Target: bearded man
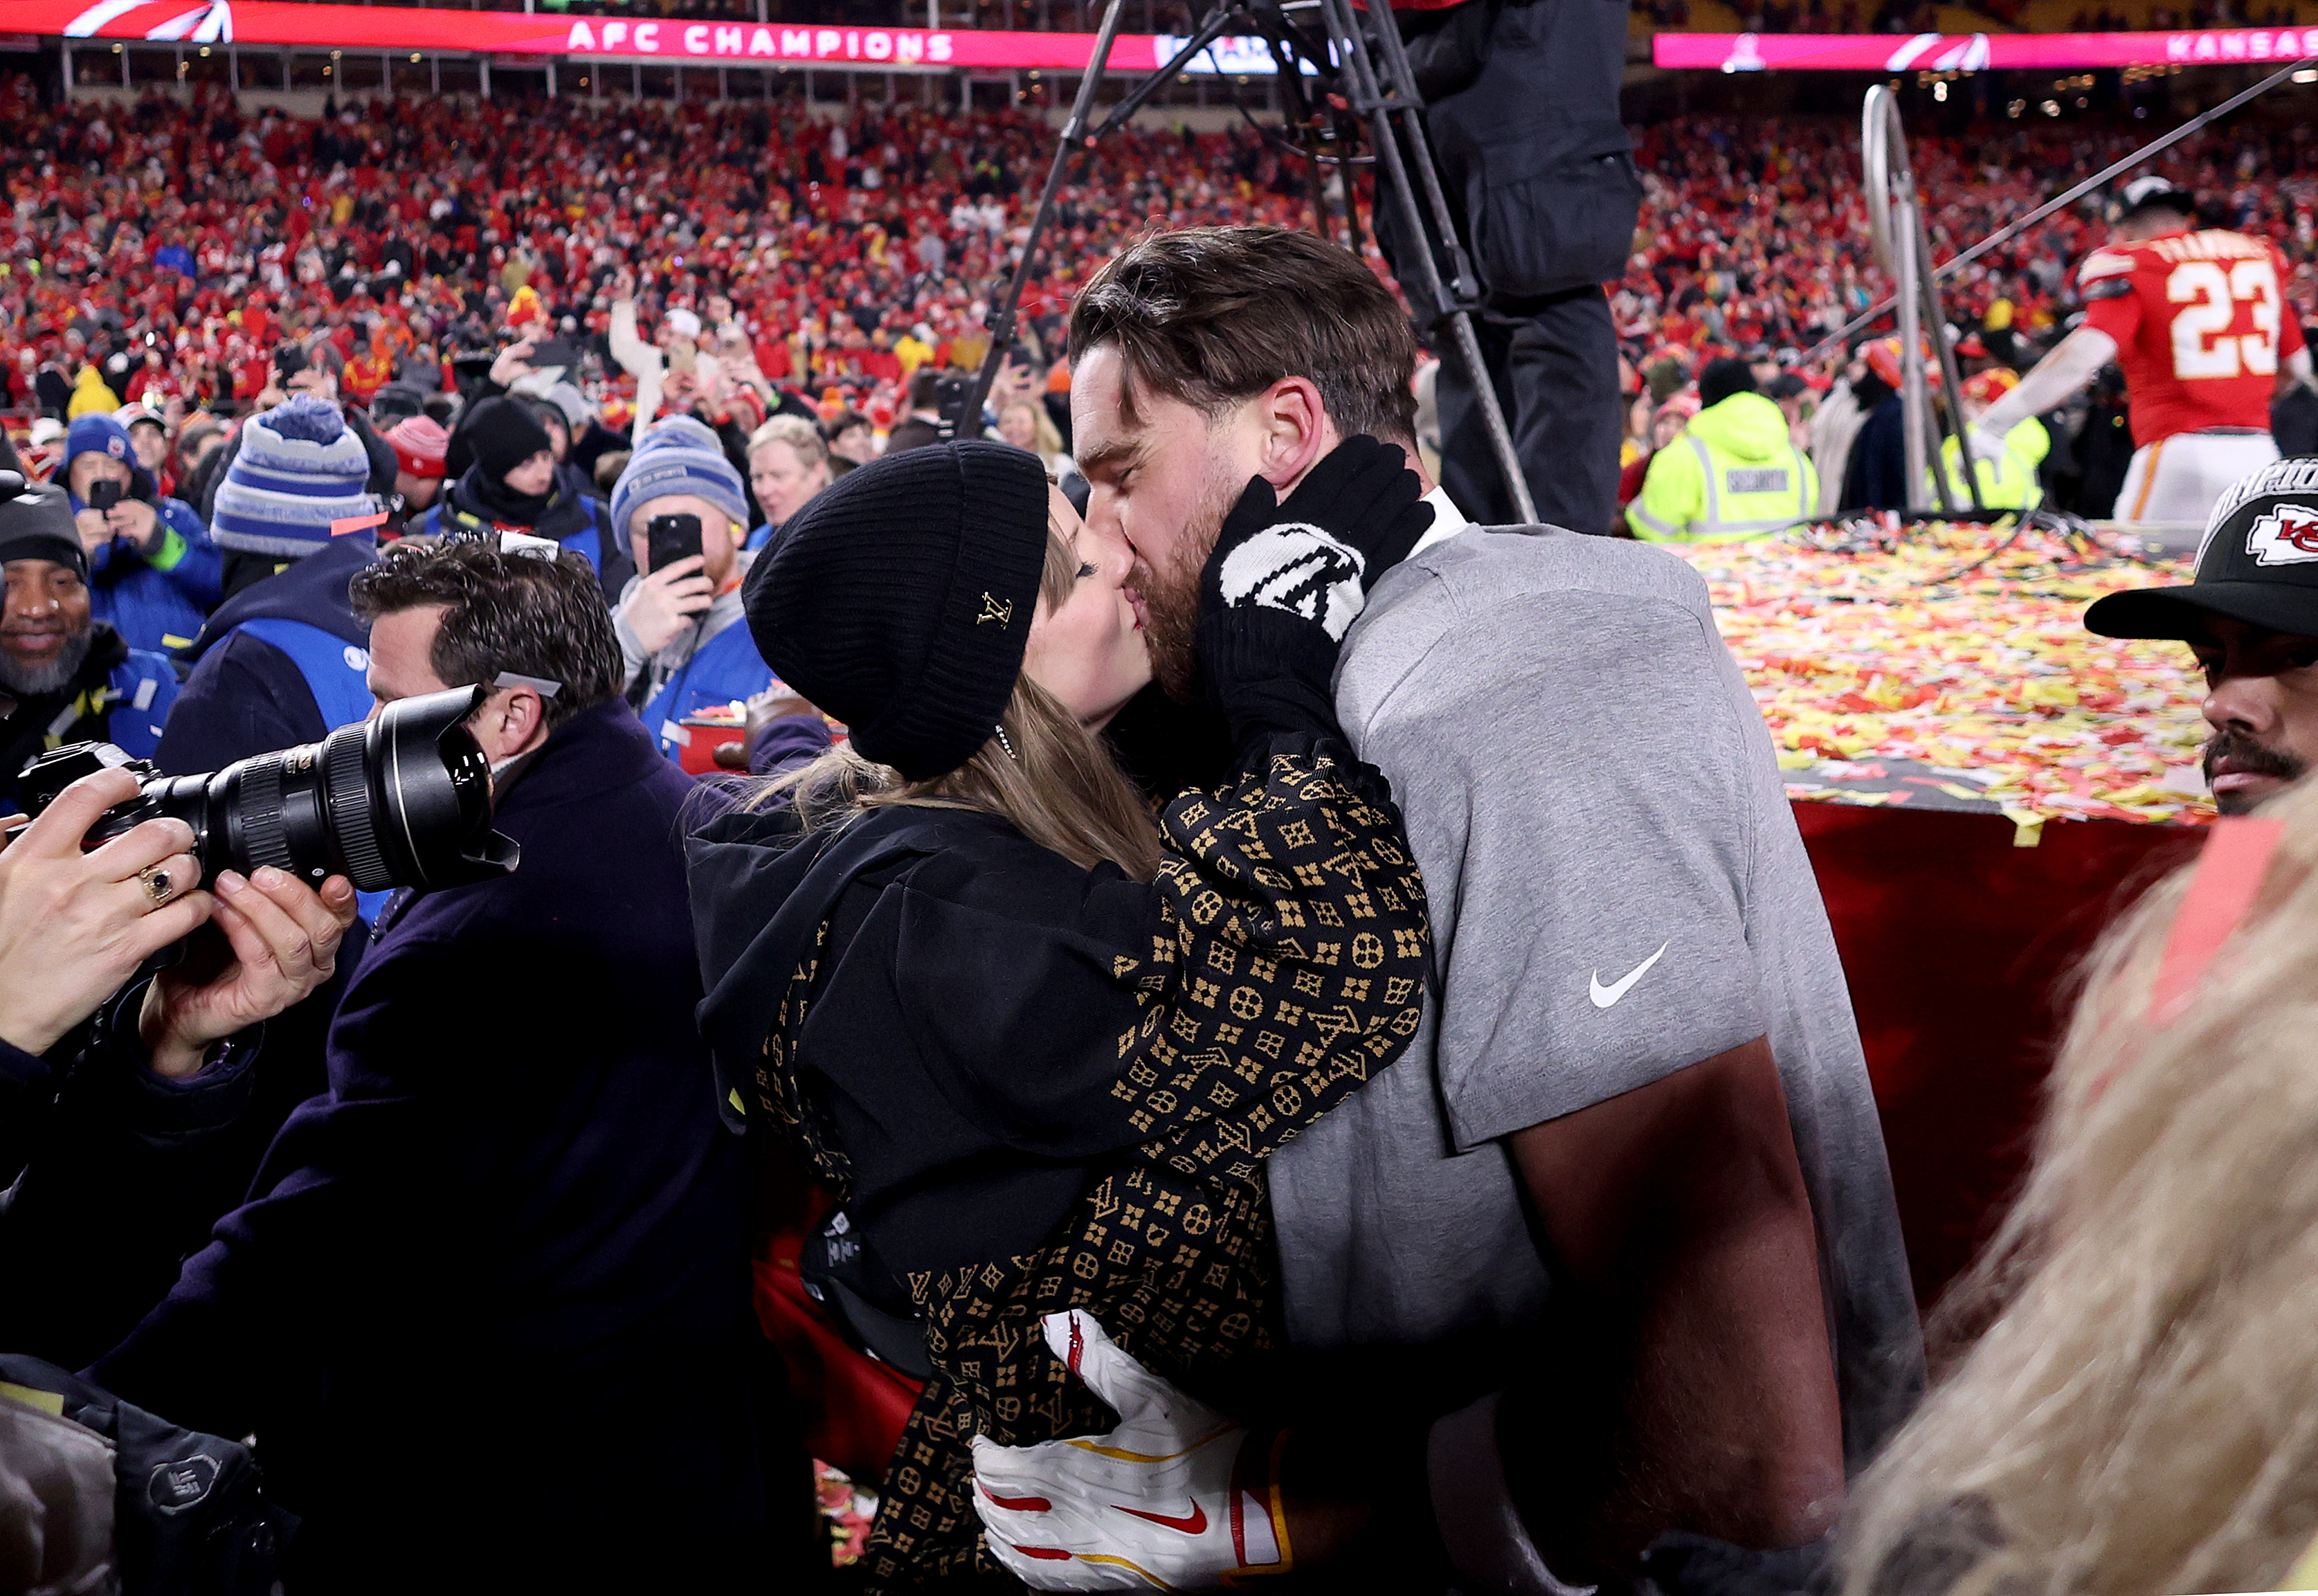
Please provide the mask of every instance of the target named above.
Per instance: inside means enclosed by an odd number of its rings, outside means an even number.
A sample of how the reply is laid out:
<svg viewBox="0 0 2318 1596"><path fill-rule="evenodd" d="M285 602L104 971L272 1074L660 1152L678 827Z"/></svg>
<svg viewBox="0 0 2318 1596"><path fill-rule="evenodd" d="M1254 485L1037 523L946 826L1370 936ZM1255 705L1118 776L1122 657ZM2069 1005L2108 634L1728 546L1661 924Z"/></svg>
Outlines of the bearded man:
<svg viewBox="0 0 2318 1596"><path fill-rule="evenodd" d="M129 647L112 624L93 618L86 557L66 493L57 488L39 485L0 502L0 573L4 573L4 608L0 608L0 813L13 810L15 782L27 763L46 749L78 740L111 741L138 758L150 758L179 686L165 657Z"/></svg>

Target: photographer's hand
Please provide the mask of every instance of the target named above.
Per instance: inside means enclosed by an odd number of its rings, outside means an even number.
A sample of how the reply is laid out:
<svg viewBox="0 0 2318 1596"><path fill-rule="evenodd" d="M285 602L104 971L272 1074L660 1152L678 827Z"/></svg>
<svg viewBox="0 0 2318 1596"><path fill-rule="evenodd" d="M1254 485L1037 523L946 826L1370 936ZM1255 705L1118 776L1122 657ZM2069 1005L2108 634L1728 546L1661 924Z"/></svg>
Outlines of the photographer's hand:
<svg viewBox="0 0 2318 1596"><path fill-rule="evenodd" d="M689 625L695 616L711 607L714 600L711 584L703 573L705 560L700 556L688 556L642 578L635 592L627 598L620 616L648 656L657 654Z"/></svg>
<svg viewBox="0 0 2318 1596"><path fill-rule="evenodd" d="M28 1053L42 1054L101 1006L153 954L190 934L209 917L213 901L207 892L188 890L200 879L190 828L176 819L148 820L86 855L80 840L107 808L137 796L138 780L125 770L109 769L72 783L0 856L0 1039Z"/></svg>
<svg viewBox="0 0 2318 1596"><path fill-rule="evenodd" d="M157 974L147 991L138 1023L153 1072L172 1079L200 1070L211 1045L282 1011L309 995L334 974L337 951L357 910L354 887L344 876L331 876L318 893L287 873L268 865L247 879L230 870L220 874L211 921L218 934L199 939L184 961Z"/></svg>

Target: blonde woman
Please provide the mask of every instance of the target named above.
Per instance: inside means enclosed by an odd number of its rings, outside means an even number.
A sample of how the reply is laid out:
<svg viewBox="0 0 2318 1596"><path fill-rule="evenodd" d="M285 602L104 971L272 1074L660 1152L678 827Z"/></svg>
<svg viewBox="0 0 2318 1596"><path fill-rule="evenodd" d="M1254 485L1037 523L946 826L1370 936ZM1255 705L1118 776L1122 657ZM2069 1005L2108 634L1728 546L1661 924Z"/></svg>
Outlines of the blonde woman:
<svg viewBox="0 0 2318 1596"><path fill-rule="evenodd" d="M2097 950L2059 1062L2029 1182L1987 1255L1940 1312L1948 1340L1976 1336L1917 1416L1859 1484L1841 1541L1842 1596L2153 1596L2278 1589L2318 1535L2318 791L2304 785L2208 843L2203 859L2156 887ZM2217 952L2201 961L2197 930L2233 926Z"/></svg>
<svg viewBox="0 0 2318 1596"><path fill-rule="evenodd" d="M692 847L692 892L709 997L702 1013L740 1123L793 1141L846 1206L827 1291L864 1340L928 1378L885 1482L865 1561L871 1590L966 1587L1002 1577L970 1502L972 1437L1015 1445L1102 1429L1105 1412L1038 1336L1042 1314L1083 1308L1148 1367L1208 1389L1271 1345L1277 1320L1262 1189L1263 1157L1398 1055L1415 1032L1428 929L1403 826L1378 776L1345 751L1329 690L1337 645L1375 578L1406 554L1432 518L1397 449L1354 437L1280 505L1258 478L1224 521L1200 621L1201 659L1238 751L1229 782L1150 813L1094 735L1152 677L1124 539L1084 526L1030 455L992 441L959 442L893 453L845 477L805 507L750 585L750 623L778 677L849 724L853 745L781 783L777 800L713 821Z"/></svg>

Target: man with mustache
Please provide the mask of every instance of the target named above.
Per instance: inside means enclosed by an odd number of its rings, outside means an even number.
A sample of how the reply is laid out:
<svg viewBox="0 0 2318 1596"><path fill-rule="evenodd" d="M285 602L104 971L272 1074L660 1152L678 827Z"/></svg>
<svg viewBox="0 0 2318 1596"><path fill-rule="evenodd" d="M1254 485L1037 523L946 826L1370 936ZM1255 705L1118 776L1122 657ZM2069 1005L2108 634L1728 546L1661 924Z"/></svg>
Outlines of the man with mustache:
<svg viewBox="0 0 2318 1596"><path fill-rule="evenodd" d="M139 758L150 758L179 687L174 671L162 655L130 648L111 623L93 619L86 556L66 492L43 484L7 498L6 489L21 480L11 473L0 489L0 571L5 574L4 608L0 608L0 814L13 810L15 781L29 760L49 749L81 740L109 740Z"/></svg>
<svg viewBox="0 0 2318 1596"><path fill-rule="evenodd" d="M2209 685L2202 713L2213 731L2204 750L2204 770L2221 814L2244 814L2304 775L2318 754L2318 458L2280 460L2240 480L2218 501L2201 543L2191 584L2114 594L2097 601L2085 614L2088 629L2107 637L2180 640L2189 644Z"/></svg>

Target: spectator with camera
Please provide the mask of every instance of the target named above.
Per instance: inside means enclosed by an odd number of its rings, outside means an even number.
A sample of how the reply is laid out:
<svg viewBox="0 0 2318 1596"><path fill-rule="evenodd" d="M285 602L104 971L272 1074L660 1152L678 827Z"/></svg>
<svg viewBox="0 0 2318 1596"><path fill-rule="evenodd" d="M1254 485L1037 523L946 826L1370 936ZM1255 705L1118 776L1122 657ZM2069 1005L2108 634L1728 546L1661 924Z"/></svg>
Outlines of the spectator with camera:
<svg viewBox="0 0 2318 1596"><path fill-rule="evenodd" d="M192 668L155 758L172 775L212 770L247 756L319 740L332 729L369 715L367 630L347 599L347 580L373 559L383 513L366 488L370 464L363 443L333 404L303 393L243 425L216 494L212 536L223 552L226 598L183 656Z"/></svg>
<svg viewBox="0 0 2318 1596"><path fill-rule="evenodd" d="M95 614L116 628L132 647L161 653L192 641L220 596L220 555L199 517L183 500L160 495L154 476L141 462L129 432L114 417L92 414L75 419L67 434L63 470L81 540L87 554Z"/></svg>
<svg viewBox="0 0 2318 1596"><path fill-rule="evenodd" d="M495 826L522 847L520 869L479 884L396 895L342 1003L329 1036L329 1087L286 1124L247 1202L225 1218L159 1306L91 1373L125 1400L218 1433L257 1435L270 1494L305 1520L289 1553L290 1589L756 1589L808 1555L803 1456L761 1421L768 1394L748 1306L739 1143L722 1131L694 1009L700 998L678 839L691 783L662 759L620 696L622 657L592 571L575 555L513 551L483 539L393 546L354 582L353 597L372 627L372 682L382 703L472 681L490 688L467 725L494 768ZM798 1493L794 1546L771 1529L767 1484L778 1468ZM444 1439L410 1457L415 1398L436 1409Z"/></svg>
<svg viewBox="0 0 2318 1596"><path fill-rule="evenodd" d="M690 737L683 720L703 709L747 701L771 686L773 677L744 622L741 581L757 555L741 548L747 508L740 479L707 427L689 417L664 419L647 434L615 486L611 505L613 523L625 533L639 575L626 582L613 614L631 701L640 703L643 725L670 759L678 759Z"/></svg>
<svg viewBox="0 0 2318 1596"><path fill-rule="evenodd" d="M783 525L832 480L831 451L817 425L803 417L784 415L772 417L757 428L749 440L750 486L764 519L747 534L743 550L754 553L777 540Z"/></svg>
<svg viewBox="0 0 2318 1596"><path fill-rule="evenodd" d="M0 608L0 812L13 806L16 778L31 758L61 741L110 740L138 758L153 755L180 688L169 661L158 653L130 648L110 623L95 618L85 544L66 492L48 484L0 500L0 570L5 578L4 608Z"/></svg>

